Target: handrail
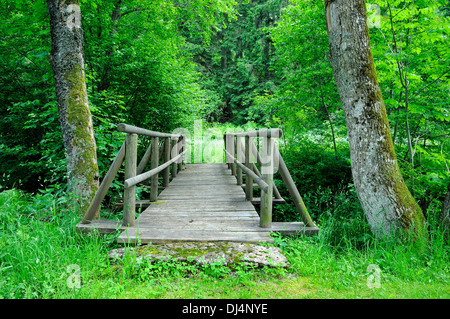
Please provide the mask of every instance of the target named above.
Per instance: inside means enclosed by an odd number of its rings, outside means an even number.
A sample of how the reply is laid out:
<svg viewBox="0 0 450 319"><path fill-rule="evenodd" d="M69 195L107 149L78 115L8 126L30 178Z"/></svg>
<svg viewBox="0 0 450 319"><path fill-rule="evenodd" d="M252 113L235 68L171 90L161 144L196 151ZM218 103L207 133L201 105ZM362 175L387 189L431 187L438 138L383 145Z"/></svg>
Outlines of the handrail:
<svg viewBox="0 0 450 319"><path fill-rule="evenodd" d="M309 227L314 227L316 226L312 220L297 188L283 159L279 151L277 146L275 144L275 156L278 156L279 160L279 171L282 178L286 186L301 217L305 225Z"/></svg>
<svg viewBox="0 0 450 319"><path fill-rule="evenodd" d="M181 153L167 162L164 163L157 167L146 172L131 178L127 179L124 183L124 187L127 188L134 186L150 178L156 174L160 172L169 166L176 161L183 155L188 151L186 150Z"/></svg>
<svg viewBox="0 0 450 319"><path fill-rule="evenodd" d="M244 136L255 137L264 137L275 138L279 138L283 135L283 131L281 129L275 128L271 128L273 129L263 129L251 131L243 132L227 133L228 135L232 135L240 137L246 137Z"/></svg>
<svg viewBox="0 0 450 319"><path fill-rule="evenodd" d="M173 134L157 132L122 123L117 125L118 131L127 133L125 141L104 178L81 222L87 224L98 214L101 203L123 163L125 163L125 173L123 205L124 209L123 218L123 226L135 226L136 184L151 178L150 201L155 201L158 193L158 173L163 171L163 186L168 187L170 172L172 173L172 179L176 177L178 171L182 169L183 155L187 152L185 144L187 138L182 134ZM151 137L151 143L137 166L137 149L138 135L142 135ZM163 151L160 155L159 144L159 138L163 138ZM142 172L149 161L151 165L151 169L145 173ZM159 165L159 161L164 153L163 164ZM172 165L172 169L170 171L170 165Z"/></svg>
<svg viewBox="0 0 450 319"><path fill-rule="evenodd" d="M259 166L261 166L261 153L260 155L255 144L252 140L251 142L251 146L252 150L251 149L251 154L256 157L256 161ZM276 185L274 183L273 186L273 193L276 199L282 199L282 198ZM258 177L262 177L255 163L251 162L250 164ZM245 155L245 146L241 144L241 149L244 153Z"/></svg>
<svg viewBox="0 0 450 319"><path fill-rule="evenodd" d="M246 184L245 191L247 200L253 199L253 181L254 179L261 188L260 221L260 227L265 228L270 228L272 223L273 185L273 154L274 138L282 135L281 129L267 129L254 131L237 133L228 133L225 135L226 145L225 153L228 159L232 159L232 165L231 169L236 175L238 185L242 185L242 171L246 172ZM261 177L256 174L253 170L252 149L251 150L252 137L262 137L264 142L264 150L261 163ZM237 158L242 158L241 138L245 138L245 146L244 151L245 165L240 162ZM232 141L228 140L231 136ZM234 156L236 153L236 159ZM230 153L227 148L231 151ZM232 166L237 165L237 167Z"/></svg>
<svg viewBox="0 0 450 319"><path fill-rule="evenodd" d="M242 171L243 170L253 178L253 181L257 183L265 193L266 191L267 193L269 185L263 180L263 179L250 169L240 162L235 158L225 149L224 148L225 153L231 158L233 159L234 163L241 167Z"/></svg>
<svg viewBox="0 0 450 319"><path fill-rule="evenodd" d="M111 185L124 160L125 156L125 142L124 142L110 167L107 173L103 179L87 211L82 220L82 223L88 223L92 220L99 209L101 202L105 196Z"/></svg>
<svg viewBox="0 0 450 319"><path fill-rule="evenodd" d="M159 137L163 138L168 137L175 139L176 138L178 138L182 135L178 134L174 134L157 132L145 129L130 125L122 123L121 123L117 125L117 130L121 132L130 133L147 136L152 137Z"/></svg>
<svg viewBox="0 0 450 319"><path fill-rule="evenodd" d="M246 197L250 201L253 197L253 179L261 188L260 227L271 227L272 217L272 195L275 194L276 198L282 198L273 182L273 168L274 162L278 163L278 170L284 183L286 186L300 216L307 227L316 227L297 189L286 165L273 139L284 135L281 129L262 129L256 131L233 133L225 133L225 152L228 164L232 174L237 177L237 185L242 185L242 172L246 173L245 189ZM263 147L265 151L261 155L258 151L251 137L259 137L263 138ZM252 158L254 156L261 169L261 174L258 169ZM245 147L243 144L240 138L245 138ZM245 165L240 161L245 156Z"/></svg>

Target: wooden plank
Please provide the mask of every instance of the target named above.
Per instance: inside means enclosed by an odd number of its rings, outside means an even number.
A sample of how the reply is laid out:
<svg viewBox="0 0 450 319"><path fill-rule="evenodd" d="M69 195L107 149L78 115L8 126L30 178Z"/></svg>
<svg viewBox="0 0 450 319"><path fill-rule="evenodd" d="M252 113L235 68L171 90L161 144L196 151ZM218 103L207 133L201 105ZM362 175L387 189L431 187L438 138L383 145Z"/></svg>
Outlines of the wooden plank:
<svg viewBox="0 0 450 319"><path fill-rule="evenodd" d="M135 203L135 207L138 208L145 208L149 206L151 202L148 200L136 200ZM114 206L117 208L123 207L124 203L122 202L119 202L114 204Z"/></svg>
<svg viewBox="0 0 450 319"><path fill-rule="evenodd" d="M305 227L304 223L302 222L272 222L271 232L278 232L284 235L296 235L301 234L312 235L316 235L320 232L318 227Z"/></svg>
<svg viewBox="0 0 450 319"><path fill-rule="evenodd" d="M253 205L249 201L235 202L223 201L217 200L219 201L204 202L196 202L194 207L191 202L179 200L160 200L151 203L150 207L155 208L161 209L164 207L169 207L183 209L183 210L190 209L208 209L220 211L225 210L231 209L242 210L255 210Z"/></svg>
<svg viewBox="0 0 450 319"><path fill-rule="evenodd" d="M271 228L260 228L260 218L251 202L246 200L242 187L236 185L236 181L225 164L220 164L186 164L186 170L179 171L177 175L161 193L156 201L151 203L140 215L136 222L136 227L130 227L123 231L117 239L117 243L158 243L176 241L226 241L249 242L273 242L270 236L270 232L277 231L288 233L293 233L302 229L307 232L311 230L296 224L288 225L273 223ZM258 202L258 197L254 200Z"/></svg>
<svg viewBox="0 0 450 319"><path fill-rule="evenodd" d="M148 200L136 200L135 208L147 208L151 206L152 211L154 209L160 211L178 211L182 210L187 211L217 211L215 212L224 211L254 211L254 206L249 203L251 202L234 202L234 206L227 202L216 201L212 202L196 202L194 207L191 202L188 203L181 200L175 200L161 201L151 202ZM117 208L123 207L123 202L119 202L115 204L116 209Z"/></svg>
<svg viewBox="0 0 450 319"><path fill-rule="evenodd" d="M159 223L167 223L184 222L188 222L192 223L192 222L200 220L213 223L231 223L229 224L235 223L239 224L240 222L247 221L254 221L260 218L257 216L223 216L219 217L213 216L205 216L201 217L193 216L152 216L146 215L146 216L139 218L139 223L143 222L142 226L148 221L154 223L158 222Z"/></svg>
<svg viewBox="0 0 450 319"><path fill-rule="evenodd" d="M194 188L192 187L182 187L170 185L164 192L165 193L177 193L184 192L184 193L188 192L193 194L197 194L196 190L199 190L201 192L217 193L221 193L236 192L242 194L243 194L243 191L241 187L237 185L233 185L232 187L225 187L228 185L224 185L224 187L220 188L216 188L209 186L211 185L206 186L200 185Z"/></svg>
<svg viewBox="0 0 450 319"><path fill-rule="evenodd" d="M204 232L204 231L215 232L267 232L267 230L259 227L258 223L250 225L242 225L242 226L222 224L215 224L210 223L206 224L197 224L189 225L189 230L194 234L199 231ZM159 232L157 231L166 232L186 232L185 225L177 225L173 226L169 224L163 225L150 225L145 225L145 228L138 228L139 230L143 229L146 231Z"/></svg>
<svg viewBox="0 0 450 319"><path fill-rule="evenodd" d="M185 199L192 198L193 200L201 198L213 197L219 200L222 199L222 200L228 197L238 197L242 202L246 198L241 198L242 194L240 190L238 191L219 191L215 192L211 190L206 191L202 192L199 194L195 194L197 193L191 191L181 192L174 192L170 191L168 192L162 193L158 196L158 200L171 199L169 198L180 199Z"/></svg>
<svg viewBox="0 0 450 319"><path fill-rule="evenodd" d="M278 204L286 204L286 201L282 198L280 199L274 198L273 197L272 202L273 205ZM261 198L257 197L259 198L255 198L250 202L254 205L260 205L261 201Z"/></svg>
<svg viewBox="0 0 450 319"><path fill-rule="evenodd" d="M149 242L156 244L177 241L199 241L203 242L220 241L251 242L249 243L269 242L273 242L273 241L269 234L265 232L248 232L242 231L230 232L214 231L216 232L206 231L183 231L177 230L169 231L171 230L163 231L143 228L139 228L139 234L137 228L127 228L117 239L118 243L134 243L138 241L144 244Z"/></svg>
<svg viewBox="0 0 450 319"><path fill-rule="evenodd" d="M140 216L141 219L148 216L201 216L205 217L212 216L217 216L217 218L231 217L235 216L236 217L257 217L259 216L257 212L253 210L243 211L221 210L223 211L217 210L215 211L211 209L203 210L205 211L192 209L190 210L186 210L180 211L176 208L172 209L150 210L145 210Z"/></svg>
<svg viewBox="0 0 450 319"><path fill-rule="evenodd" d="M207 199L207 200L212 201L223 201L223 198L218 198L217 196L213 195L207 195L201 196L194 198L188 195L186 196L179 196L175 195L173 196L169 195L165 195L157 198L159 200L174 199L191 201L192 202L203 201ZM228 200L230 202L242 202L246 199L239 196L234 196L236 197L229 197Z"/></svg>
<svg viewBox="0 0 450 319"><path fill-rule="evenodd" d="M121 221L103 220L94 220L90 222L92 223L86 224L80 223L76 225L77 230L86 233L91 232L95 230L99 232L100 233L114 233L117 231L124 231L126 227L123 226Z"/></svg>

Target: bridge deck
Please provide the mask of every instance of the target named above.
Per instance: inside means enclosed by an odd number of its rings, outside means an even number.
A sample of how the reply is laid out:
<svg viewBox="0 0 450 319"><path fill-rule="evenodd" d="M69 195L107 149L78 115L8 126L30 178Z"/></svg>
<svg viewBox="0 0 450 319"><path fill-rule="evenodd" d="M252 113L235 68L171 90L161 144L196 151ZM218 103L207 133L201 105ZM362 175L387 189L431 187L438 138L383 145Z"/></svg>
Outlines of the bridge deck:
<svg viewBox="0 0 450 319"><path fill-rule="evenodd" d="M274 230L259 227L259 216L251 202L246 200L242 187L236 184L236 180L227 168L226 164L188 164L185 170L179 172L177 176L160 194L156 202L152 203L139 217L136 222L136 227L127 227L116 240L120 243L133 243L139 241L143 243L158 243L170 241L227 241L250 242L272 242L269 232Z"/></svg>

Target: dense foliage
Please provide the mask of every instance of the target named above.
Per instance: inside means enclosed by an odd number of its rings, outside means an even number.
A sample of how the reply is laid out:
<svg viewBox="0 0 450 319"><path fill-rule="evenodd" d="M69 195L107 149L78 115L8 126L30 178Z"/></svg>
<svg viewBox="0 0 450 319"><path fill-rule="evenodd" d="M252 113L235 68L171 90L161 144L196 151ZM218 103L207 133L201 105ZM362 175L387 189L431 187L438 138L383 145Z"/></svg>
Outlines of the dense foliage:
<svg viewBox="0 0 450 319"><path fill-rule="evenodd" d="M368 7L370 38L380 84L387 108L398 160L408 186L425 212L433 201L439 202L443 200L449 180L448 154L450 153L449 134L450 109L448 104L449 98L449 18L447 1L373 1ZM275 124L279 124L293 139L286 143L301 149L306 148L305 143L319 144L320 148L333 147L338 160L341 152L346 150L346 130L329 58L327 36L323 6L323 1L305 1L297 0L283 10L280 21L270 31L276 49L277 61L274 67L281 82L274 94L265 94L257 97L253 107L264 109L271 115ZM327 177L326 172L313 177L317 180L333 180L336 175L332 172ZM326 166L330 165L330 158L324 157L317 160ZM303 143L296 143L294 136L302 136Z"/></svg>
<svg viewBox="0 0 450 319"><path fill-rule="evenodd" d="M0 298L205 297L290 297L306 289L302 297L448 297L448 283L450 279L448 238L444 236L439 216L446 190L450 182L450 63L449 34L450 2L446 0L369 0L369 31L378 77L387 109L396 153L404 178L427 217L429 241L425 243L386 241L373 237L353 186L345 120L330 62L323 0L81 0L86 80L97 145L100 178L104 176L124 138L116 129L116 124L123 122L159 131L171 131L177 127L193 128L195 119L201 119L203 132L224 132L228 129L252 130L261 127L280 127L285 132L278 144L294 181L314 221L321 228L318 236L299 240L275 237L276 245L282 248L292 266L286 272L241 268L234 273L228 268L211 265L201 267L171 263L151 265L130 259L111 266L106 250L116 246L114 236L83 236L74 231L78 219L65 188L66 163L56 102L52 70L49 63L51 42L46 0L5 0L0 3L0 206ZM299 216L279 175L275 175L275 182L288 204L275 207L273 221L300 221ZM365 284L367 263L379 265L383 272L383 289L369 290ZM82 264L81 277L86 283L78 290L68 288L69 265ZM112 194L122 196L122 188L113 183ZM102 217L116 218L114 211L104 211ZM281 278L277 283L271 282L277 275Z"/></svg>
<svg viewBox="0 0 450 319"><path fill-rule="evenodd" d="M82 1L82 23L85 41L86 79L97 144L100 176L104 175L123 138L115 129L117 123L124 122L160 131L170 131L178 126L192 128L194 118L201 118L212 123L223 122L241 126L249 121L261 126L279 126L286 133L280 145L300 191L307 199L307 204L317 217L324 208L308 198L318 190L329 189L332 194L352 187L345 122L329 59L327 35L322 1L285 0L226 1L168 1L118 0L114 1ZM371 43L383 96L387 107L397 155L404 177L425 212L432 202L439 206L443 199L449 180L448 159L449 149L449 86L448 9L446 0L435 1L431 4L427 1L374 0L368 6ZM48 15L44 1L11 1L2 2L0 9L2 19L0 109L0 154L1 188L19 187L31 191L51 186L58 187L65 182L65 162L50 63L50 39Z"/></svg>
<svg viewBox="0 0 450 319"><path fill-rule="evenodd" d="M147 1L133 0L100 1L81 1L82 23L84 38L85 67L90 107L93 118L98 150L99 165L102 176L122 141L115 128L118 123L123 122L160 131L170 131L199 116L204 106L205 92L198 83L199 76L182 33L199 38L200 43L207 43L214 31L224 20L224 14L234 17L233 1ZM0 184L2 188L18 187L33 190L64 181L65 161L56 105L52 72L49 61L50 55L50 40L49 19L45 1L2 1L0 8L2 38L0 44L1 48L0 129L0 170L2 174Z"/></svg>

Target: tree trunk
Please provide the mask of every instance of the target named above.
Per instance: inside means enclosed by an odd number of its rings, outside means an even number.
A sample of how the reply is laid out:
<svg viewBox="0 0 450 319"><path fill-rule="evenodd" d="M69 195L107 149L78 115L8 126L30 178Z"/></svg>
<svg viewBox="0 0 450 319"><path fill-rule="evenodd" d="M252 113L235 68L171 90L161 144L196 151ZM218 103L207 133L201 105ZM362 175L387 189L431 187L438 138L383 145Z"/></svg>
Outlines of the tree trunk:
<svg viewBox="0 0 450 319"><path fill-rule="evenodd" d="M386 235L390 237L399 229L412 230L415 234L420 236L424 234L424 218L423 213L406 186L399 169L393 145L386 111L377 77L370 45L366 11L366 5L364 0L325 0L326 15L330 54L335 78L345 114L350 148L352 167L352 173L356 190L368 221L374 234L381 236Z"/></svg>
<svg viewBox="0 0 450 319"><path fill-rule="evenodd" d="M75 195L80 205L79 209L84 213L98 188L98 169L96 149L92 120L88 102L85 79L83 49L83 38L79 0L48 0L47 2L50 19L52 46L51 51L51 63L54 76L56 96L58 104L59 115L67 161L68 181L69 191Z"/></svg>

